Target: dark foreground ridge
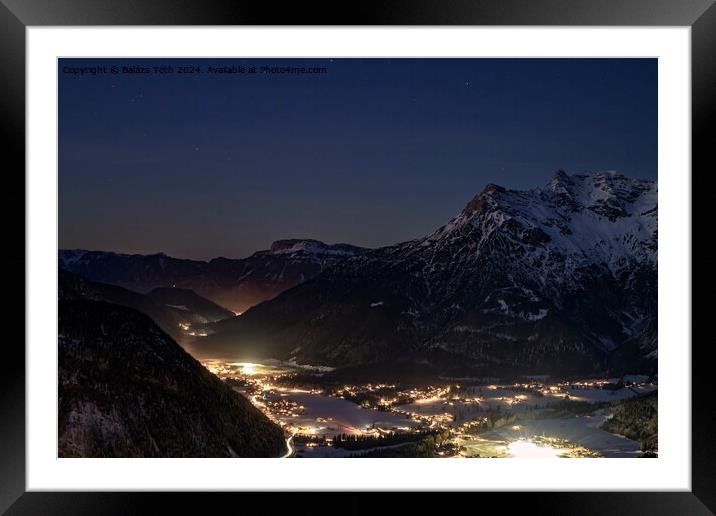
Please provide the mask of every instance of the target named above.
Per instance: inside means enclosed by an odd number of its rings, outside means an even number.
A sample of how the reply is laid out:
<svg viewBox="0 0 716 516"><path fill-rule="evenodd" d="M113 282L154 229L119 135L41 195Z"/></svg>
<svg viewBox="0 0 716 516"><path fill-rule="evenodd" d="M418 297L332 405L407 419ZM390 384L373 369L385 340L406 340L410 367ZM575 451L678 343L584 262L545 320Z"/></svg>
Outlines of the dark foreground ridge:
<svg viewBox="0 0 716 516"><path fill-rule="evenodd" d="M286 451L283 431L241 396L203 367L145 315L133 309L99 301L74 300L59 302L59 457L278 457Z"/></svg>

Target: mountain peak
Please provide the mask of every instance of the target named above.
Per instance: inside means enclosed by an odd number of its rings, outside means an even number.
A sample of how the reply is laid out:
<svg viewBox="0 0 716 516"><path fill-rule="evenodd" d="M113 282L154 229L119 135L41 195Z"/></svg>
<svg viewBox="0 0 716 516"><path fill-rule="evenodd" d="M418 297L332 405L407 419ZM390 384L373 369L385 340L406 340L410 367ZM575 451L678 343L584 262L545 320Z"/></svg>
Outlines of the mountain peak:
<svg viewBox="0 0 716 516"><path fill-rule="evenodd" d="M571 178L563 169L559 169L554 172L547 186L548 189L555 191L559 189L566 189L572 182Z"/></svg>
<svg viewBox="0 0 716 516"><path fill-rule="evenodd" d="M485 187L481 193L481 195L484 195L493 194L497 192L501 193L505 193L506 189L503 187L499 185L492 183L488 183Z"/></svg>
<svg viewBox="0 0 716 516"><path fill-rule="evenodd" d="M273 242L270 247L270 251L274 253L285 252L293 252L310 249L324 249L328 247L324 242L312 239L281 239Z"/></svg>
<svg viewBox="0 0 716 516"><path fill-rule="evenodd" d="M552 180L558 180L567 181L569 180L569 176L565 171L564 169L560 168L553 173Z"/></svg>
<svg viewBox="0 0 716 516"><path fill-rule="evenodd" d="M468 216L478 213L482 213L489 210L496 205L496 196L506 193L508 190L498 184L488 183L483 190L474 197L465 207L462 212L464 214Z"/></svg>

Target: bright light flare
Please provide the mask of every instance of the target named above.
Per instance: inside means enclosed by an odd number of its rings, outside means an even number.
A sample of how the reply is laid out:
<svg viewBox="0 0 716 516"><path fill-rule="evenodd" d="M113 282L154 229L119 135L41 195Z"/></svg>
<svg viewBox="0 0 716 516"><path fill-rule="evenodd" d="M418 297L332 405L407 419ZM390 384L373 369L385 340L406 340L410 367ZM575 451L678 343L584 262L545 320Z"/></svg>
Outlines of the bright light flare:
<svg viewBox="0 0 716 516"><path fill-rule="evenodd" d="M241 371L242 374L251 375L256 374L257 370L256 369L256 364L248 363L242 364Z"/></svg>
<svg viewBox="0 0 716 516"><path fill-rule="evenodd" d="M428 404L440 401L441 398L437 397L432 397L428 398L419 399L415 400L416 405L417 404Z"/></svg>
<svg viewBox="0 0 716 516"><path fill-rule="evenodd" d="M531 441L525 440L520 440L510 443L505 450L514 458L559 458L561 450L545 446L540 446Z"/></svg>

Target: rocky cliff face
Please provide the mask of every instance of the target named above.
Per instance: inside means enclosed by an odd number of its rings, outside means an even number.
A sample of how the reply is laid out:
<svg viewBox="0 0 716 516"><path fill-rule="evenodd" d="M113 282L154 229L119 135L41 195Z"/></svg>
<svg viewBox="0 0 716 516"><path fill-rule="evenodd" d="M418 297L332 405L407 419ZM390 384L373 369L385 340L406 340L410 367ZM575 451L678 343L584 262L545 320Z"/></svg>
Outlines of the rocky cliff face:
<svg viewBox="0 0 716 516"><path fill-rule="evenodd" d="M59 457L273 457L282 455L286 449L282 430L271 422L245 399L204 368L146 316L133 309L96 301L59 301Z"/></svg>
<svg viewBox="0 0 716 516"><path fill-rule="evenodd" d="M568 175L559 170L545 187L527 191L516 191L489 184L456 217L426 237L367 252L339 261L312 280L248 311L242 317L213 324L214 334L201 343L206 354L266 356L342 366L399 359L448 360L488 370L529 370L533 372L574 372L655 368L657 305L657 184L652 181L635 180L613 172Z"/></svg>

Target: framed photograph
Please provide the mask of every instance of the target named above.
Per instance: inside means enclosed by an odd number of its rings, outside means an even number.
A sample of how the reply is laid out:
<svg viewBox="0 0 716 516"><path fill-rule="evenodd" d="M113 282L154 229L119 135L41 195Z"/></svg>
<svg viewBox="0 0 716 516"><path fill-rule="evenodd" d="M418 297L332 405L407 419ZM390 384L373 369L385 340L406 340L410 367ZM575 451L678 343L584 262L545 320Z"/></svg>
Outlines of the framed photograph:
<svg viewBox="0 0 716 516"><path fill-rule="evenodd" d="M151 499L186 512L189 506L176 492L341 491L358 511L367 493L377 491L526 492L531 507L554 513L610 514L713 514L714 454L707 421L715 406L709 394L706 352L692 336L692 169L705 166L716 73L716 8L710 0L679 2L474 2L363 3L354 14L268 9L249 2L151 3L140 6L111 1L3 2L0 40L7 153L17 158L16 188L25 190L24 279L16 252L6 265L24 298L24 337L9 340L3 368L0 508L12 515L141 511ZM207 492L192 503L205 507Z"/></svg>

